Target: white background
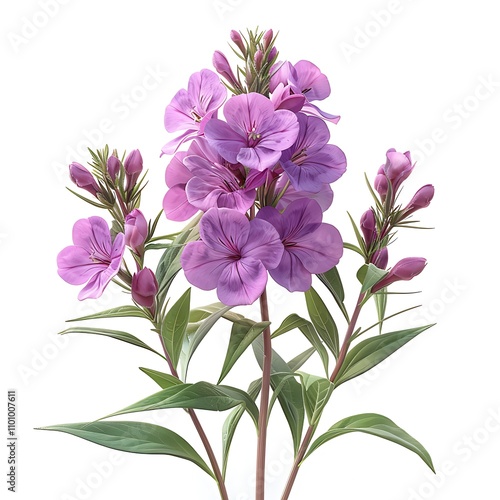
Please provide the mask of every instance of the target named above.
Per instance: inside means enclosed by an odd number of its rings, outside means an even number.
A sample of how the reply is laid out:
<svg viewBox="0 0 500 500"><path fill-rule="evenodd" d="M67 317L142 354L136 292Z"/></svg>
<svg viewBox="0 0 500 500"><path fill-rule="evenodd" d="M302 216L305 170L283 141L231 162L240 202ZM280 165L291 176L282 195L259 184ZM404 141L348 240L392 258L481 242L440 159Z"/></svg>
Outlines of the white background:
<svg viewBox="0 0 500 500"><path fill-rule="evenodd" d="M77 302L77 288L64 283L56 274L55 255L70 242L73 221L99 213L68 193L67 163L89 159L82 154L86 146L141 150L151 180L142 206L150 218L158 212L164 192L163 175L168 159L158 155L168 138L163 126L163 110L178 89L186 86L190 74L210 65L215 48L230 53L227 44L230 29L271 28L280 32L278 44L282 59L314 61L330 79L332 94L321 107L343 117L332 130L332 141L346 151L349 172L335 185L336 199L326 219L338 226L347 241L352 240L346 210L358 218L371 202L363 180L364 171L372 179L388 148L412 151L418 164L403 193L409 198L422 184L434 183L437 195L431 207L421 214L422 224L436 228L432 231L402 231L391 255L391 265L403 256L424 256L430 261L424 273L399 291L423 290L423 294L399 296L390 303L390 311L420 303L423 308L393 322L394 328L438 322L381 367L337 390L324 416L322 430L345 416L363 412L382 412L421 441L431 453L438 473L434 478L417 456L384 440L353 434L328 443L303 464L292 499L393 500L499 498L500 430L497 287L498 156L500 89L498 10L494 1L366 0L354 2L223 0L155 2L25 0L2 6L1 25L2 214L0 221L3 395L9 388L18 390L18 498L48 500L142 498L169 499L217 499L215 484L192 464L167 457L119 454L67 435L33 430L42 425L93 420L156 391L154 384L138 370L137 366L165 369L153 354L101 337L56 337L67 319L126 302L128 297L110 289L99 301ZM246 418L235 440L228 480L231 500L252 498L251 477L253 472L255 441L251 425ZM271 420L267 498L279 498L290 461L287 427L276 411ZM227 339L227 330L218 328L194 357L192 376L215 382ZM183 412L169 411L145 416L148 421L166 425L183 434L199 449L199 443ZM290 312L305 312L302 297L283 295L276 288L270 311L276 324ZM250 352L226 381L243 386L257 374ZM340 266L348 292L347 305L352 310L355 291L353 276L359 260L348 255ZM223 414L200 414L218 452ZM304 346L303 340L293 333L275 344L286 360ZM126 329L153 344L157 340L140 321L102 326ZM196 306L215 301L214 293L195 294ZM360 323L369 326L373 309L369 306ZM2 470L7 471L7 447L3 448ZM175 289L178 296L186 287L180 277ZM166 232L180 227L162 220ZM8 489L3 472L2 491Z"/></svg>

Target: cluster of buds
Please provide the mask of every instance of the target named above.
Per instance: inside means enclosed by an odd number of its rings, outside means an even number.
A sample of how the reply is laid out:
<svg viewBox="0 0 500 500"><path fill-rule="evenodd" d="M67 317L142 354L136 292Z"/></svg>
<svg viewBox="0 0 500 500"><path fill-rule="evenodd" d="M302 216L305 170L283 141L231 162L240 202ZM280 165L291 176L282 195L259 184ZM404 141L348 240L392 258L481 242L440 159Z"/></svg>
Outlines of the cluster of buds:
<svg viewBox="0 0 500 500"><path fill-rule="evenodd" d="M402 207L398 203L403 182L409 177L413 170L414 166L409 152L401 153L391 148L386 154L386 163L379 168L374 183L374 190L371 190L375 200L375 206L366 211L361 217L360 224L361 233L358 233L358 241L363 255L367 264L371 263L381 269L386 269L389 261L388 247L394 236L394 229L401 227L416 227L409 225L415 222L409 219L413 213L429 205L434 195L434 186L427 184L418 190L407 205ZM390 269L387 275L372 288L373 293L378 291L397 281L408 281L422 272L426 264L426 259L418 257L409 257L401 260Z"/></svg>
<svg viewBox="0 0 500 500"><path fill-rule="evenodd" d="M236 48L231 47L233 51L244 63L242 67L238 66L237 70L235 75L225 55L220 51L215 51L213 58L213 64L217 72L224 78L226 86L235 95L246 93L255 92L269 96L269 90L271 74L270 69L277 60L278 52L274 45L275 41L274 31L270 29L264 32L253 33L249 30L246 38L241 32L231 30L230 37Z"/></svg>
<svg viewBox="0 0 500 500"><path fill-rule="evenodd" d="M158 291L158 284L154 273L143 264L146 246L153 234L155 223L152 227L139 208L141 191L144 187L143 160L139 150L133 150L121 161L115 149L111 155L107 147L96 152L90 151L92 156L91 171L76 161L69 165L69 177L75 185L91 194L92 198L82 196L76 192L72 192L92 205L109 211L113 219L110 230L105 220L99 217L92 217L78 222L75 226L78 235L74 245L65 249L58 259L60 275L67 281L73 284L83 284L89 276L77 270L82 267L81 254L88 255L89 265L96 264L92 268L92 275L85 293L81 293L80 298L97 298L111 279L120 279L122 285L131 292L133 300L139 305L149 310L154 317L155 311L155 298ZM131 273L124 259L124 251L127 246L130 251L136 264L136 272ZM101 251L98 257L95 251L82 252L82 249L99 247ZM99 281L103 284L98 287L88 287L92 281Z"/></svg>

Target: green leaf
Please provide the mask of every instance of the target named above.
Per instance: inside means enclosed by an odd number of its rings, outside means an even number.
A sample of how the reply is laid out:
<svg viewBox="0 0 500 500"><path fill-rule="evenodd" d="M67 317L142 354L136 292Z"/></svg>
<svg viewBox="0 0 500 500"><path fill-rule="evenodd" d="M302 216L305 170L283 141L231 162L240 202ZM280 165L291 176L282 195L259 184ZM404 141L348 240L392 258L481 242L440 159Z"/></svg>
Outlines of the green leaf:
<svg viewBox="0 0 500 500"><path fill-rule="evenodd" d="M129 305L121 306L78 318L67 320L67 322L72 322L88 320L97 319L109 318L126 317L135 317L148 318L147 314L141 309L135 306Z"/></svg>
<svg viewBox="0 0 500 500"><path fill-rule="evenodd" d="M239 405L243 405L257 426L258 418L258 409L254 402L246 392L233 387L220 385L214 385L207 382L198 382L194 384L180 384L169 387L147 397L123 409L109 415L104 418L130 413L161 409L176 408L187 408L200 409L212 411L224 411Z"/></svg>
<svg viewBox="0 0 500 500"><path fill-rule="evenodd" d="M279 402L291 431L295 454L296 454L300 446L305 416L301 385L293 377L289 377L283 385L278 397ZM283 359L273 350L272 352L271 371L271 375L276 375L271 377L271 385L274 390L281 382L281 378L294 373ZM256 359L262 369L263 353L263 345L261 337L257 337L254 341L252 345Z"/></svg>
<svg viewBox="0 0 500 500"><path fill-rule="evenodd" d="M189 287L184 294L180 298L168 311L163 319L161 326L161 335L165 348L168 353L174 368L177 368L177 366L184 342L190 309L190 300L191 290Z"/></svg>
<svg viewBox="0 0 500 500"><path fill-rule="evenodd" d="M336 358L338 357L339 349L339 340L337 327L331 315L323 301L319 295L312 286L305 294L306 303L309 315L314 326L319 335Z"/></svg>
<svg viewBox="0 0 500 500"><path fill-rule="evenodd" d="M287 363L290 368L291 371L294 372L298 370L316 351L314 347L311 347L293 358L289 361Z"/></svg>
<svg viewBox="0 0 500 500"><path fill-rule="evenodd" d="M233 306L225 306L213 313L204 320L198 324L196 324L196 330L192 333L188 329L187 344L181 355L184 377L185 379L191 358L199 345L216 322L228 312Z"/></svg>
<svg viewBox="0 0 500 500"><path fill-rule="evenodd" d="M317 424L324 408L328 402L335 386L329 379L316 376L301 372L299 372L302 382L303 399L309 423L312 427Z"/></svg>
<svg viewBox="0 0 500 500"><path fill-rule="evenodd" d="M358 270L357 275L358 279L362 285L361 293L368 291L374 285L382 279L388 272L385 270L377 268L374 264L370 263L371 264L365 264Z"/></svg>
<svg viewBox="0 0 500 500"><path fill-rule="evenodd" d="M182 384L182 381L172 375L147 368L139 367L139 369L149 376L152 379L163 389L176 385Z"/></svg>
<svg viewBox="0 0 500 500"><path fill-rule="evenodd" d="M332 295L343 314L347 322L349 322L349 315L346 308L344 304L344 297L345 299L344 291L342 283L337 267L333 267L332 269L324 273L316 275L319 279L324 285Z"/></svg>
<svg viewBox="0 0 500 500"><path fill-rule="evenodd" d="M213 314L227 307L224 303L219 302L196 308L190 311L189 319L189 323L199 323L211 316ZM242 315L237 313L231 312L225 312L222 317L232 322L240 321L246 319Z"/></svg>
<svg viewBox="0 0 500 500"><path fill-rule="evenodd" d="M219 379L218 384L222 381L229 372L239 358L252 343L258 335L260 335L270 324L270 322L262 322L256 323L249 320L243 320L240 322L235 322L232 328L228 348Z"/></svg>
<svg viewBox="0 0 500 500"><path fill-rule="evenodd" d="M276 337L296 328L298 328L317 351L322 361L326 373L328 373L328 353L325 348L313 325L307 320L295 314L292 314L285 318L279 328L273 333L272 338Z"/></svg>
<svg viewBox="0 0 500 500"><path fill-rule="evenodd" d="M352 416L339 421L334 425L325 433L317 438L310 447L305 457L306 458L320 446L330 440L338 436L352 432L362 432L386 439L402 446L417 454L430 468L435 473L432 460L429 454L421 444L392 421L386 417L378 414L369 413Z"/></svg>
<svg viewBox="0 0 500 500"><path fill-rule="evenodd" d="M366 339L355 346L347 353L345 360L334 381L335 387L343 383L364 373L372 368L388 357L412 339L434 325L426 325L426 326L387 333Z"/></svg>
<svg viewBox="0 0 500 500"><path fill-rule="evenodd" d="M384 287L379 292L374 294L374 298L376 306L379 323L379 334L381 334L387 305L387 293L385 293L388 288Z"/></svg>
<svg viewBox="0 0 500 500"><path fill-rule="evenodd" d="M105 336L119 340L148 350L156 354L165 359L165 357L161 354L136 337L126 332L121 331L98 328L82 327L73 327L58 333L61 335L75 333L92 334Z"/></svg>
<svg viewBox="0 0 500 500"><path fill-rule="evenodd" d="M46 430L64 432L112 449L141 454L165 454L188 460L194 463L211 476L215 478L211 470L190 444L175 432L157 425L133 421L111 421L109 422L92 422L57 425L38 428L42 430Z"/></svg>

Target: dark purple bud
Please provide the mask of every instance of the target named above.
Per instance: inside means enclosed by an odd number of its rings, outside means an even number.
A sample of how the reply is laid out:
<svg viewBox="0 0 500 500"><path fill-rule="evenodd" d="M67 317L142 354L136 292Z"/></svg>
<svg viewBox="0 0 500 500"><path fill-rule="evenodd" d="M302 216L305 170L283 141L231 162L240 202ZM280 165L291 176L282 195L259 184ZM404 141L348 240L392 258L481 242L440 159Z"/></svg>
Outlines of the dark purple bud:
<svg viewBox="0 0 500 500"><path fill-rule="evenodd" d="M360 226L363 234L367 249L369 249L375 240L377 236L376 223L375 216L372 209L368 209L362 216L360 222Z"/></svg>
<svg viewBox="0 0 500 500"><path fill-rule="evenodd" d="M124 225L125 231L125 244L131 248L136 253L141 253L141 248L145 241L148 235L148 224L142 212L138 209L134 209L126 216Z"/></svg>
<svg viewBox="0 0 500 500"><path fill-rule="evenodd" d="M132 279L132 297L135 302L141 306L151 308L154 304L156 295L158 291L158 283L153 272L149 268L145 268L135 273Z"/></svg>
<svg viewBox="0 0 500 500"><path fill-rule="evenodd" d="M429 184L420 188L415 194L407 206L403 211L405 217L418 210L424 208L428 207L434 196L434 187Z"/></svg>
<svg viewBox="0 0 500 500"><path fill-rule="evenodd" d="M75 184L80 188L86 190L94 196L101 192L99 186L89 170L82 165L76 162L72 162L69 166L69 174L72 181Z"/></svg>
<svg viewBox="0 0 500 500"><path fill-rule="evenodd" d="M263 45L264 51L268 49L273 39L273 31L272 29L268 29L263 36Z"/></svg>
<svg viewBox="0 0 500 500"><path fill-rule="evenodd" d="M388 251L387 247L383 247L375 252L372 256L370 260L370 262L380 269L386 269L386 268L388 264Z"/></svg>
<svg viewBox="0 0 500 500"><path fill-rule="evenodd" d="M278 52L276 48L277 47L273 47L269 53L268 58L268 62L270 62L277 56Z"/></svg>
<svg viewBox="0 0 500 500"><path fill-rule="evenodd" d="M231 30L230 35L231 40L235 43L245 57L246 54L246 48L244 44L243 40L240 34L240 33L235 30Z"/></svg>
<svg viewBox="0 0 500 500"><path fill-rule="evenodd" d="M126 173L127 181L127 190L131 191L135 185L139 176L143 169L143 160L139 150L132 150L124 161L124 168Z"/></svg>
<svg viewBox="0 0 500 500"><path fill-rule="evenodd" d="M239 88L239 84L232 70L226 57L223 53L219 51L215 51L213 57L213 63L214 67L219 74L223 77L235 88Z"/></svg>
<svg viewBox="0 0 500 500"><path fill-rule="evenodd" d="M418 257L409 257L401 260L392 268L386 276L372 287L371 291L373 293L397 281L409 281L422 272L425 267L427 262L426 259Z"/></svg>
<svg viewBox="0 0 500 500"><path fill-rule="evenodd" d="M113 155L108 158L107 163L107 170L109 175L113 182L117 179L115 178L119 175L120 169L120 165L121 167L120 160L115 156Z"/></svg>
<svg viewBox="0 0 500 500"><path fill-rule="evenodd" d="M263 60L263 53L260 49L256 51L254 57L254 63L257 70L258 72L261 69Z"/></svg>

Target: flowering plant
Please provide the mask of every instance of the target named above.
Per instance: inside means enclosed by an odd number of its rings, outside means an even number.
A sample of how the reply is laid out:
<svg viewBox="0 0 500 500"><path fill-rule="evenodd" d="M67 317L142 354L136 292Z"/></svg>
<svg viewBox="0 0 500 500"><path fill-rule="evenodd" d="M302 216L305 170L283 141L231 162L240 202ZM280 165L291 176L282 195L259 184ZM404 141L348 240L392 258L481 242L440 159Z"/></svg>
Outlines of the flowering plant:
<svg viewBox="0 0 500 500"><path fill-rule="evenodd" d="M333 202L332 184L346 172L346 157L339 147L330 143L329 126L340 119L315 105L330 95L329 79L313 63L304 60L294 63L279 61L273 31L242 33L231 31L234 52L242 62L234 71L224 53L216 51L212 60L216 71L204 69L190 76L187 88L178 91L165 110L165 129L176 136L164 145L161 154L171 156L165 174L167 189L159 215L149 221L140 208L146 182L140 150L121 155L107 147L91 153L91 170L75 162L68 167L71 181L91 196L73 193L111 216L111 225L98 215L79 220L73 226L73 244L62 250L57 257L58 273L68 283L82 286L78 299L97 299L111 283L121 286L132 302L71 321L136 317L148 322L160 347L156 349L131 333L98 327L76 326L62 332L104 335L150 351L163 359L166 371L141 368L161 390L94 422L50 426L43 429L61 431L118 450L148 454L168 454L191 461L216 480L221 499L230 498L225 482L230 448L240 421L246 413L256 426L256 499L264 499L267 431L271 410L280 407L289 426L295 459L281 499L289 498L301 463L325 442L345 433L360 432L384 438L415 452L432 470L432 460L422 445L387 417L372 413L343 418L313 440L323 412L336 387L368 371L432 325L383 333L387 320L399 313L386 315L389 287L399 281L409 281L422 272L427 261L411 256L390 265L389 249L398 228L414 227L413 213L428 206L435 192L431 185L422 186L406 205L400 202L402 186L414 168L410 155L390 148L372 183L366 181L374 202L357 223L351 218L356 244L345 242L336 227L323 221L323 214ZM188 368L196 350L214 326L224 319L230 327L229 343L217 383L188 380ZM112 416L170 408L184 409L196 429L209 463L183 437L168 428L144 422L115 420ZM271 330L267 293L269 279L290 292L304 292L308 319L294 312ZM357 253L362 261L355 275L360 285L353 312L347 310L343 283L337 267L345 249ZM227 375L250 346L260 367L260 377L244 382L244 389L222 384ZM222 458L217 458L196 411L231 411L223 424ZM298 329L311 346L287 362L274 349L271 340ZM219 302L195 307L191 303L191 287L179 296L171 287L181 270L190 284L203 291L215 290ZM189 221L182 231L166 236L156 236L163 213L171 221ZM376 304L378 322L366 328L357 327L362 309L371 300ZM255 322L233 308L258 302L261 319ZM301 369L313 356L319 359L323 372L315 375ZM341 342L336 325L345 321L346 333ZM155 270L149 262L160 251ZM378 326L378 334L366 335Z"/></svg>

